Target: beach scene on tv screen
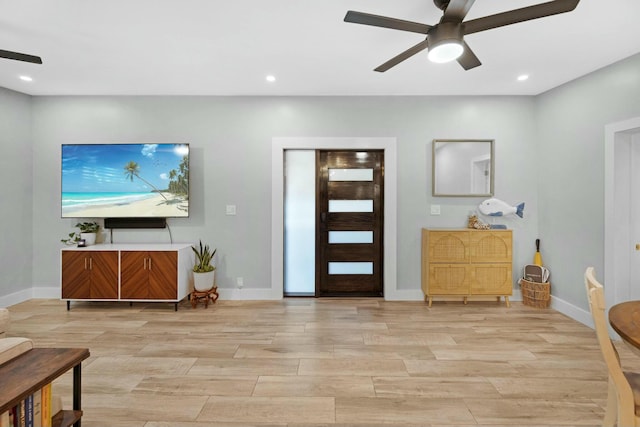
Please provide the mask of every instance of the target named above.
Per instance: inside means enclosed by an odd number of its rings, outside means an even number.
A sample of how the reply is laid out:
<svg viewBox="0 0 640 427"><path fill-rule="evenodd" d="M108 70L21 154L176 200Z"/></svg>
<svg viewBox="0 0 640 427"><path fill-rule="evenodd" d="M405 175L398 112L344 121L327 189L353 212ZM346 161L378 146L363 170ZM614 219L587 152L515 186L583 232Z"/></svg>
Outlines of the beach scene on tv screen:
<svg viewBox="0 0 640 427"><path fill-rule="evenodd" d="M62 217L77 218L129 217L188 217L189 201L189 146L185 144L163 144L70 144L62 145L62 198Z"/></svg>

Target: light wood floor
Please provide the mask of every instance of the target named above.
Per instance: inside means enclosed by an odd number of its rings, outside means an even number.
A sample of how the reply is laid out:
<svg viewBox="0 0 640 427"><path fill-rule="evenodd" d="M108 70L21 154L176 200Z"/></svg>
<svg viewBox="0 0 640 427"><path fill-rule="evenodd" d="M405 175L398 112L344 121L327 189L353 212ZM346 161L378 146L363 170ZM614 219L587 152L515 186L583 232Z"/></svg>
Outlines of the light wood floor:
<svg viewBox="0 0 640 427"><path fill-rule="evenodd" d="M435 303L431 309L421 302L388 302L378 299L287 299L267 302L218 301L214 306L193 308L185 301L176 313L170 304L74 303L68 313L64 302L56 300L32 300L9 307L12 321L8 335L30 337L38 347L89 347L92 357L83 363L83 427L326 426L550 426L598 426L602 420L606 395L606 371L593 330L551 309L535 309L514 301L511 308L491 302ZM66 406L71 407L71 374L67 374L54 383L54 393L62 395ZM620 344L622 363L640 365L640 358Z"/></svg>

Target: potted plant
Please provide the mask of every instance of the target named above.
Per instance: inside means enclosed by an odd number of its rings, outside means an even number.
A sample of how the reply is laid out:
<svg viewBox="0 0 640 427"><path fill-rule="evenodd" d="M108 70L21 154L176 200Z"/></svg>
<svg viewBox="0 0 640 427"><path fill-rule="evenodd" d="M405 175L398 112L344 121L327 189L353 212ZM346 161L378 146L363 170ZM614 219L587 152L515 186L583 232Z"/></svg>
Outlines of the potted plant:
<svg viewBox="0 0 640 427"><path fill-rule="evenodd" d="M200 241L198 249L192 245L192 249L196 257L193 269L194 275L194 288L196 291L205 292L210 290L214 287L215 281L215 268L211 263L215 254L217 249L211 250L208 244L203 246L202 241Z"/></svg>
<svg viewBox="0 0 640 427"><path fill-rule="evenodd" d="M98 223L94 221L89 222L84 222L78 223L74 226L80 229L80 233L74 232L69 233L69 237L60 241L66 244L71 245L76 244L80 242L80 240L84 240L86 246L95 244L96 240L97 233L100 227Z"/></svg>

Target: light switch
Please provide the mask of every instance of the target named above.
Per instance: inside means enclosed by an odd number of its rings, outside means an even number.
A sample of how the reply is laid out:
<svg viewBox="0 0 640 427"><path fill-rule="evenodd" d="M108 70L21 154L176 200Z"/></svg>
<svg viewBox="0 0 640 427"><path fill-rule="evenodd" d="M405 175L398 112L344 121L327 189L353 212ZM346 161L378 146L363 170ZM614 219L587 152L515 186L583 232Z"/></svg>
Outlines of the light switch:
<svg viewBox="0 0 640 427"><path fill-rule="evenodd" d="M236 215L236 205L226 205L226 215Z"/></svg>
<svg viewBox="0 0 640 427"><path fill-rule="evenodd" d="M441 213L441 209L440 205L430 205L430 211L431 215L440 215Z"/></svg>

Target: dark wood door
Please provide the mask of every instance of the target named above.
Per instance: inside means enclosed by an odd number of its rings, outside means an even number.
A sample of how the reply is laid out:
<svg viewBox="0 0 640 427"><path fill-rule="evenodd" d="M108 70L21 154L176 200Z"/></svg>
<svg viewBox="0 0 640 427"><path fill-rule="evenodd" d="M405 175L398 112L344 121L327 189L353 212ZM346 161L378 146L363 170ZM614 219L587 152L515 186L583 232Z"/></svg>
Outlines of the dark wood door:
<svg viewBox="0 0 640 427"><path fill-rule="evenodd" d="M353 151L317 151L316 225L316 296L383 296L384 154L383 150Z"/></svg>

